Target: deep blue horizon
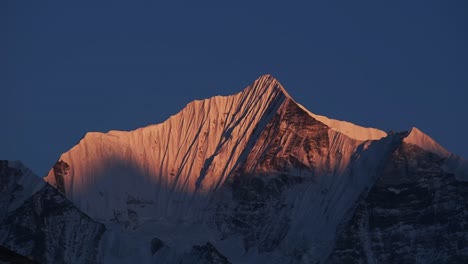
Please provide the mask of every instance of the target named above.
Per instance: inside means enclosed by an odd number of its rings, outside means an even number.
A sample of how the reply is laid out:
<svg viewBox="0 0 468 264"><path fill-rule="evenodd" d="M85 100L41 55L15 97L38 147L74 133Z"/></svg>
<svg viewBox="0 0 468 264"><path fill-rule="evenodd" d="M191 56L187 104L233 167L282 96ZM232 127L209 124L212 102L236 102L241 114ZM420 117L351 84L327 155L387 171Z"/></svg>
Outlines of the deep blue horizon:
<svg viewBox="0 0 468 264"><path fill-rule="evenodd" d="M156 3L148 1L70 2L56 1L24 2L7 0L0 3L1 31L4 41L0 42L0 77L3 123L0 133L0 159L21 160L40 176L44 176L63 152L69 151L88 131L130 130L162 122L194 100L237 93L263 74L271 74L280 81L293 98L314 113L388 131L402 131L417 127L432 137L451 152L468 159L468 124L465 120L468 112L468 3L464 1L363 1L357 2L335 1L289 4L280 1L221 3L216 1Z"/></svg>

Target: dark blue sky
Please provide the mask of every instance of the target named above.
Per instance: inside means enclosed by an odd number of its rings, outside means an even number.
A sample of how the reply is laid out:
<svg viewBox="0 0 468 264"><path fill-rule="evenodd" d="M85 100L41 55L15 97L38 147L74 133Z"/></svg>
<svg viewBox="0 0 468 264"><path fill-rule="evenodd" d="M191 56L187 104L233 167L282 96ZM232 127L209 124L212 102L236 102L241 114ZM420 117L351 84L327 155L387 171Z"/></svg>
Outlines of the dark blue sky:
<svg viewBox="0 0 468 264"><path fill-rule="evenodd" d="M262 74L270 73L277 77L293 97L313 112L367 126L398 131L416 126L433 137L452 152L468 157L468 2L464 0L455 1L378 1L308 1L292 3L285 1L217 1L67 1L7 1L0 1L1 32L0 51L0 109L2 116L0 135L0 159L21 159L39 175L43 176L60 155L76 144L87 131L129 130L163 121L193 100L238 92Z"/></svg>

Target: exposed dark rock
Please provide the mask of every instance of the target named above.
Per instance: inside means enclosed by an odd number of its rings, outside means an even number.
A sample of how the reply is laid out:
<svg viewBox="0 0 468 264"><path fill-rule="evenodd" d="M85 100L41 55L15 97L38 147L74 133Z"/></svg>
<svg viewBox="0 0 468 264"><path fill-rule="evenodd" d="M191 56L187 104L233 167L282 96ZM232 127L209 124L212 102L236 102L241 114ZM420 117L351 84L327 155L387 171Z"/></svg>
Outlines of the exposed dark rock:
<svg viewBox="0 0 468 264"><path fill-rule="evenodd" d="M204 245L199 245L193 246L189 254L184 255L180 263L183 264L226 264L230 263L227 258L218 251L211 243L208 242Z"/></svg>
<svg viewBox="0 0 468 264"><path fill-rule="evenodd" d="M134 230L138 228L139 226L139 220L138 213L134 210L130 208L126 208L128 209L124 211L122 210L113 210L113 213L114 217L110 220L117 223L118 223L124 227L126 229L130 229Z"/></svg>
<svg viewBox="0 0 468 264"><path fill-rule="evenodd" d="M232 190L235 207L227 211L229 215L223 215L223 210L218 211L218 224L220 229L227 235L238 232L244 235L244 246L247 252L253 245L258 247L259 252L268 252L274 250L279 244L287 233L289 221L288 213L290 209L281 198L282 191L289 186L288 180L284 180L288 176L282 175L265 182L262 178L254 177L247 179L238 179L232 183Z"/></svg>
<svg viewBox="0 0 468 264"><path fill-rule="evenodd" d="M309 113L288 96L279 83L269 75L233 98L219 98L191 104L167 123L131 132L92 133L75 148L62 156L69 164L59 159L46 178L57 189L23 180L24 170L9 166L8 162L0 161L0 245L44 263L142 262L167 263L229 263L228 259L210 243L193 246L193 238L208 240L229 250L229 256L238 261L236 254L245 262L298 263L449 263L468 263L468 183L460 181L443 168L456 168L458 178L468 172L459 158L442 154L446 160L413 145L402 143L403 138L413 136L409 141L441 154L446 152L415 128L412 132L390 133L360 128L334 120L327 120ZM77 209L74 205L98 219L110 219L108 237L100 244L105 227ZM156 237L165 233L173 248Z"/></svg>
<svg viewBox="0 0 468 264"><path fill-rule="evenodd" d="M35 264L39 262L37 262L24 256L18 254L2 246L0 246L0 263L5 264L9 263L14 264Z"/></svg>
<svg viewBox="0 0 468 264"><path fill-rule="evenodd" d="M34 192L36 188L38 189L44 185L43 180L36 176L19 162L13 162L5 160L0 160L0 224L9 211L10 211L16 208Z"/></svg>
<svg viewBox="0 0 468 264"><path fill-rule="evenodd" d="M23 205L8 214L5 218L0 227L0 244L11 250L26 256L30 256L34 259L42 263L93 263L97 261L97 248L100 240L105 230L104 225L96 222L80 211L67 200L55 189L48 184L39 191L26 200Z"/></svg>
<svg viewBox="0 0 468 264"><path fill-rule="evenodd" d="M151 242L151 251L153 255L162 248L167 247L168 247L166 243L165 243L161 240L157 238L153 238Z"/></svg>
<svg viewBox="0 0 468 264"><path fill-rule="evenodd" d="M129 206L137 206L143 208L149 205L152 205L153 203L153 201L149 201L132 196L129 194L127 194L127 200L126 204Z"/></svg>
<svg viewBox="0 0 468 264"><path fill-rule="evenodd" d="M278 112L266 126L259 135L244 163L240 165L228 183L232 196L233 203L228 202L218 207L215 221L219 229L225 237L237 233L243 234L244 247L246 252L255 246L260 253L273 251L278 247L289 231L291 205L287 203L282 195L285 190L306 181L313 181L317 168L321 168L320 157L325 156L332 157L327 151L329 143L327 126L311 117L294 102L290 101L285 108ZM325 171L329 171L331 166L326 166Z"/></svg>
<svg viewBox="0 0 468 264"><path fill-rule="evenodd" d="M318 164L321 157L330 155L327 150L329 146L328 130L327 126L311 117L293 101L289 101L284 109L276 114L261 132L255 144L245 162L237 171L238 175L268 175L274 173L286 173L292 169L296 171L298 170L308 175L313 175L316 169L323 167ZM323 169L328 170L331 168L324 168Z"/></svg>
<svg viewBox="0 0 468 264"><path fill-rule="evenodd" d="M366 197L360 201L353 217L339 237L336 243L335 248L329 258L327 263L468 263L468 182L457 181L453 174L447 173L442 169L443 159L434 154L425 151L414 145L403 143L398 150L394 152L385 169Z"/></svg>
<svg viewBox="0 0 468 264"><path fill-rule="evenodd" d="M61 160L60 160L54 165L53 169L56 182L56 188L61 192L62 192L64 195L66 191L65 188L65 184L64 177L66 177L70 168L68 164L65 162Z"/></svg>

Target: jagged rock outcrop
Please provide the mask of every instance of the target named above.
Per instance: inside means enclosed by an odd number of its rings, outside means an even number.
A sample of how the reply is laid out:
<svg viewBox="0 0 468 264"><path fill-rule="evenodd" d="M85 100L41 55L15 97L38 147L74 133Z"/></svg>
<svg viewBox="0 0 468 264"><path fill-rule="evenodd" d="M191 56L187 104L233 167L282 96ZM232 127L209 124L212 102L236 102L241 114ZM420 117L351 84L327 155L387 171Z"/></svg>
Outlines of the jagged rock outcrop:
<svg viewBox="0 0 468 264"><path fill-rule="evenodd" d="M204 245L197 245L192 247L190 253L184 255L179 264L230 264L227 258L218 251L211 243L208 242Z"/></svg>
<svg viewBox="0 0 468 264"><path fill-rule="evenodd" d="M22 165L22 163L18 161L14 161L0 160L0 224L3 219L9 212L14 210L18 207L29 197L35 192L42 188L46 184L43 180L33 174L29 169Z"/></svg>
<svg viewBox="0 0 468 264"><path fill-rule="evenodd" d="M2 216L8 229L25 227L25 233L31 233L31 226L46 230L42 237L51 237L47 230L60 226L59 231L47 242L49 255L35 254L40 258L60 262L65 258L84 262L133 263L136 258L142 263L424 263L431 260L446 263L465 261L468 248L466 237L468 162L446 150L427 135L415 128L408 132L388 134L375 128L367 128L312 113L296 102L273 76L264 75L241 92L231 96L219 96L190 103L181 111L162 123L127 132L89 133L74 147L62 155L45 179L51 185L38 189L30 182L22 192L15 181L6 181L0 205L10 210ZM26 243L14 242L14 246L28 254L39 243L34 239ZM40 209L55 207L46 215ZM21 221L16 216L23 212L27 217ZM57 241L66 246L62 252L57 246ZM84 245L78 243L87 239L92 243Z"/></svg>
<svg viewBox="0 0 468 264"><path fill-rule="evenodd" d="M153 255L161 249L165 247L167 248L168 247L166 243L165 243L161 240L157 238L153 238L151 241L151 252Z"/></svg>
<svg viewBox="0 0 468 264"><path fill-rule="evenodd" d="M414 138L414 128L389 159L384 169L380 172L377 180L369 191L359 202L353 217L345 226L327 263L468 263L468 182L460 181L456 179L455 175L444 170L445 159L441 156L447 153L440 150L426 134L421 140Z"/></svg>
<svg viewBox="0 0 468 264"><path fill-rule="evenodd" d="M393 137L385 138L378 142L370 140L363 141L355 139L356 134L345 134L329 127L315 118L291 99L280 107L270 121L256 138L253 147L247 151L247 157L233 172L226 186L229 190L216 199L220 201L216 214L216 224L221 233L225 236L242 233L244 246L247 252L253 247L260 253L271 252L276 250L295 251L303 246L304 239L310 248L314 248L316 252L308 252L315 258L321 258L335 238L335 230L339 222L353 205L361 193L373 180L385 157L389 155L396 142ZM310 225L307 219L314 219L314 224Z"/></svg>
<svg viewBox="0 0 468 264"><path fill-rule="evenodd" d="M13 196L10 200L19 199L10 203L9 210L4 216L0 224L0 245L10 250L40 263L90 263L97 262L98 248L101 236L105 230L104 225L98 223L80 211L69 201L54 188L45 183L18 162L1 161L0 177L3 183L10 183L2 186L15 186L14 192L7 191L0 193L1 200L6 200L5 196ZM41 186L34 194L30 192ZM22 202L17 206L13 206L18 202Z"/></svg>
<svg viewBox="0 0 468 264"><path fill-rule="evenodd" d="M290 245L296 243L298 235L303 236L314 247L323 252L335 238L334 231L340 220L373 178L379 166L380 158L389 154L392 140L380 139L386 136L385 132L315 115L309 112L293 100L278 81L267 74L260 78L242 92L232 96L217 97L191 103L179 113L173 116L163 123L128 132L112 131L108 133L88 133L80 143L61 156L59 161L46 178L48 182L60 190L82 210L99 221L118 223L127 229L136 230L151 219L190 224L211 222L224 237L242 235L243 246L246 251L254 248L260 252L271 252L279 248L281 244ZM304 229L304 218L313 217L317 223ZM146 203L137 205L128 203L128 196ZM316 207L316 211L310 213L309 206Z"/></svg>
<svg viewBox="0 0 468 264"><path fill-rule="evenodd" d="M59 189L83 211L98 219L108 220L114 218L115 212L126 213L129 209L126 198L130 196L150 202L145 208L129 208L136 212L137 219L155 216L176 219L188 214L195 217L206 204L206 196L223 184L252 138L253 133L260 130L288 97L281 86L273 77L263 77L242 92L232 96L218 96L207 100L195 101L189 104L180 112L161 124L146 127L129 132L113 131L106 133L88 133L76 146L61 156L58 164L68 164L70 169L65 173L58 173L54 166L45 179L52 185Z"/></svg>

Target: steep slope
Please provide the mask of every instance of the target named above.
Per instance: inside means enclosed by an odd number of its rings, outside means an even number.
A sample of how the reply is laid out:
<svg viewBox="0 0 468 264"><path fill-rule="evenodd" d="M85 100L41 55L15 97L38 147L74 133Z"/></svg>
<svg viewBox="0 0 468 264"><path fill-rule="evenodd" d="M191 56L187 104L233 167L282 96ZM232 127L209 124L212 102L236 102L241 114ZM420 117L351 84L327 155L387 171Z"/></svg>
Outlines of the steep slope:
<svg viewBox="0 0 468 264"><path fill-rule="evenodd" d="M276 79L265 74L239 94L195 101L163 123L127 132L89 133L74 147L62 155L45 179L52 185L45 184L19 163L0 162L0 244L8 249L42 262L103 263L196 263L429 263L463 263L468 261L468 202L468 162L449 152L416 127L407 132L389 133L314 114L293 100Z"/></svg>
<svg viewBox="0 0 468 264"><path fill-rule="evenodd" d="M221 192L217 200L221 201L216 212L216 225L225 238L242 233L242 244L249 257L238 261L246 261L256 252L265 255L264 261L270 261L273 257L280 263L294 259L301 261L308 259L320 259L324 257L333 243L337 226L352 208L361 193L371 185L383 162L399 142L392 136L376 141L362 141L354 139L327 126L314 118L297 104L291 100L280 108L257 138L254 145L249 151L246 158L235 170L226 185L228 190ZM288 256L285 259L270 255L278 252Z"/></svg>
<svg viewBox="0 0 468 264"><path fill-rule="evenodd" d="M106 258L118 261L111 248L120 247L129 241L144 241L141 247L148 247L155 236L165 242L176 255L190 250L186 246L212 242L230 260L251 262L253 257L268 260L273 253L293 259L289 252L302 251L301 258L322 259L333 244L336 227L353 207L360 194L371 185L381 164L394 148L395 140L382 131L314 115L295 102L273 76L265 75L238 94L193 102L163 123L128 132L88 133L77 146L63 154L45 179L93 218L103 221L112 231L106 233L102 246ZM142 260L144 254L133 245L127 245L136 249L126 255L129 260L132 254ZM236 240L240 236L240 244L227 250L225 241ZM189 237L180 232L185 229L194 234ZM131 231L123 233L119 226ZM312 219L315 224L308 224Z"/></svg>
<svg viewBox="0 0 468 264"><path fill-rule="evenodd" d="M89 133L74 147L60 157L60 161L49 173L45 179L63 193L82 210L101 221L113 220L135 229L143 219L158 217L177 219L184 217L192 220L202 217L210 194L221 186L232 172L248 155L258 136L277 113L290 104L296 105L278 81L269 75L264 75L242 92L232 96L219 96L205 100L192 102L180 112L161 124L138 129L130 132L112 131L108 133Z"/></svg>
<svg viewBox="0 0 468 264"><path fill-rule="evenodd" d="M466 225L467 207L463 199L467 194L468 162L446 150L431 138L416 128L408 132L387 134L377 129L364 127L314 114L293 100L276 79L265 74L239 94L195 101L163 123L127 132L89 133L71 150L63 154L45 179L57 190L25 180L7 178L0 204L5 210L0 236L9 248L25 255L31 254L42 261L133 263L135 258L144 263L260 263L317 263L427 262L432 259L447 263L466 260ZM47 244L46 253L39 253L41 244ZM63 196L91 217L84 215L72 205ZM29 235L26 241L19 238L19 233ZM49 230L57 230L55 226L61 226L52 236ZM37 228L42 232L31 237ZM69 245L60 251L59 244ZM105 222L107 232L101 224L95 221ZM76 242L89 239L87 244Z"/></svg>
<svg viewBox="0 0 468 264"><path fill-rule="evenodd" d="M306 109L303 105L298 104L299 107L305 111L316 120L321 122L326 125L332 129L349 137L354 139L363 141L368 140L378 140L388 135L385 132L375 128L367 128L359 126L349 122L333 119L320 115L315 114Z"/></svg>
<svg viewBox="0 0 468 264"><path fill-rule="evenodd" d="M408 133L408 134L403 140L403 142L417 146L424 150L435 154L442 158L446 158L452 154L449 152L434 140L426 134L417 128L413 127Z"/></svg>
<svg viewBox="0 0 468 264"><path fill-rule="evenodd" d="M269 76L264 76L242 92L232 96L218 96L210 99L192 102L180 112L161 124L138 129L130 132L112 131L108 133L88 133L79 144L60 157L60 161L70 167L65 171L52 169L45 179L60 190L80 208L98 219L129 218L128 210L135 212L138 218L151 216L179 218L183 215L194 216L200 212L200 208L206 201L206 195L222 184L235 165L255 129L261 129L276 110L288 97L279 83Z"/></svg>
<svg viewBox="0 0 468 264"><path fill-rule="evenodd" d="M417 128L413 127L408 134L404 139L403 142L417 146L425 151L433 153L443 159L442 167L449 173L453 173L458 180L468 181L468 161L458 156L453 154L448 151L429 136Z"/></svg>
<svg viewBox="0 0 468 264"><path fill-rule="evenodd" d="M80 211L57 191L18 162L0 161L0 174L3 190L0 194L2 201L7 201L7 211L2 211L4 214L0 222L0 245L19 254L41 263L91 263L97 261L98 247L101 237L105 229L103 225L94 221ZM8 201L3 197L14 196ZM15 186L12 193L11 186Z"/></svg>
<svg viewBox="0 0 468 264"><path fill-rule="evenodd" d="M363 193L351 221L344 221L345 225L327 262L328 263L468 263L468 257L468 187L468 182L460 180L464 177L446 170L447 159L454 156L418 129L414 128L409 132L401 134L402 141L386 163L384 169L380 172L377 180L368 193ZM460 165L466 166L466 161L458 159Z"/></svg>
<svg viewBox="0 0 468 264"><path fill-rule="evenodd" d="M7 213L14 210L18 207L29 197L35 192L42 188L46 184L43 180L35 175L19 161L12 161L0 160L0 223Z"/></svg>

